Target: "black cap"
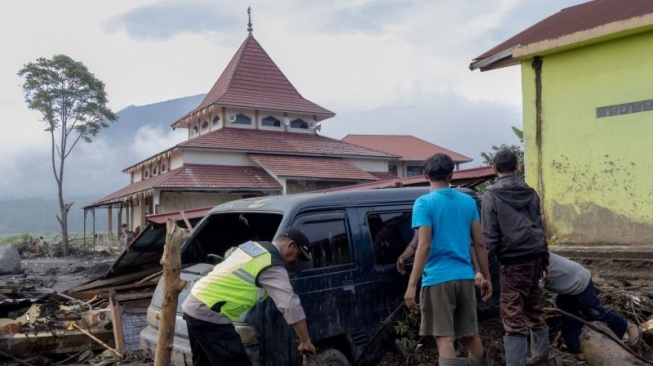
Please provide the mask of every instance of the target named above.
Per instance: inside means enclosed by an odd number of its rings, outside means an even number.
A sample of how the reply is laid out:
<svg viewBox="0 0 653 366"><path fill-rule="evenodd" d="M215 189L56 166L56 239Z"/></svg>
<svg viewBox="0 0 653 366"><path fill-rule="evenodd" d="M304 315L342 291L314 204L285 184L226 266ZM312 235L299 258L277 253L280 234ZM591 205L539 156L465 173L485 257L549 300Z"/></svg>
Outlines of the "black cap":
<svg viewBox="0 0 653 366"><path fill-rule="evenodd" d="M310 249L309 251L310 244L309 240L302 230L294 227L289 227L282 232L279 236L287 238L297 244L300 250L300 254L299 256L302 260L306 261L310 259Z"/></svg>

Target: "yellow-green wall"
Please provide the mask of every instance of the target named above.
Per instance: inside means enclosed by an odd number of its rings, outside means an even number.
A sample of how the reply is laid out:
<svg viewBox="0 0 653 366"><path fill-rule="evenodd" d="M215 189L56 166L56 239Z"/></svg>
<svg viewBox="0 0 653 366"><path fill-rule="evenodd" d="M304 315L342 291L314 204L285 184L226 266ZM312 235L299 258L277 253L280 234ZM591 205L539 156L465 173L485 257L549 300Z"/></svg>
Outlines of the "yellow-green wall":
<svg viewBox="0 0 653 366"><path fill-rule="evenodd" d="M649 111L602 118L596 118L596 108L653 99L653 31L542 57L542 102L541 147L536 143L535 72L531 65L532 59L523 60L521 64L527 182L533 187L538 188L538 156L542 157L542 205L549 238L552 243L603 243L636 244L653 243L653 111Z"/></svg>

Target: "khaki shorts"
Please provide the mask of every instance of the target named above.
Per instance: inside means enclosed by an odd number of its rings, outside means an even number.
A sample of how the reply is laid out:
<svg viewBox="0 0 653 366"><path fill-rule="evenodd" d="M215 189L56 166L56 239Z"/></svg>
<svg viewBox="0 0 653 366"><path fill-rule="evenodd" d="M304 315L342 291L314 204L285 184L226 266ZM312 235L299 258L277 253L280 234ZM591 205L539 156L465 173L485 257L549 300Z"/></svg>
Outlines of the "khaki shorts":
<svg viewBox="0 0 653 366"><path fill-rule="evenodd" d="M478 332L475 288L473 280L459 280L442 283L432 286L422 287L420 295L421 311L421 317L420 336L453 336L457 338L472 336Z"/></svg>

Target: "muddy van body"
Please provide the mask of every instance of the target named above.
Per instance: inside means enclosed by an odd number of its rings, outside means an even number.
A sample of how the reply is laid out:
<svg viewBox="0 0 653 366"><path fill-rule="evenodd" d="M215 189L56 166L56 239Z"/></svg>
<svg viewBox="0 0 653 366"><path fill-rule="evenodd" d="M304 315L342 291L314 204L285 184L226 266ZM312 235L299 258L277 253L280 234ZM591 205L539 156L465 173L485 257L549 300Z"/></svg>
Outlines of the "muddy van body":
<svg viewBox="0 0 653 366"><path fill-rule="evenodd" d="M181 277L189 283L179 296L172 361L173 365L191 365L191 354L186 326L182 316L181 306L195 281L211 271L216 260L223 258L227 250L248 241L272 241L275 236L290 225L304 230L312 244L311 260L288 267L292 286L300 298L306 314L311 339L317 348L319 363L332 365L375 364L383 354L381 343L387 340L387 332L392 333L391 325L383 334L373 336L379 326L402 302L409 275L400 275L395 268L395 261L412 237L412 209L415 199L429 191L426 187L420 187L262 197L233 201L215 207L198 223L182 248L181 255L183 269ZM234 324L254 365L292 365L302 363L297 350L298 338L268 297L249 311L244 322ZM156 347L159 314L162 298L163 282L159 282L147 314L148 325L141 333L141 347L152 355ZM395 233L392 242L374 240L379 230L379 224Z"/></svg>

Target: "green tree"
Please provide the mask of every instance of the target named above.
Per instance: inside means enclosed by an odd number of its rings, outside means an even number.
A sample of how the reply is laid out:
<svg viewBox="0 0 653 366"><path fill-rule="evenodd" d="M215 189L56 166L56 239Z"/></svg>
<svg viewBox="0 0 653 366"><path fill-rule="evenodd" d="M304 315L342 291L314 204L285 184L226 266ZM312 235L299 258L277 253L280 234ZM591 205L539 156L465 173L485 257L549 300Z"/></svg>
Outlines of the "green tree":
<svg viewBox="0 0 653 366"><path fill-rule="evenodd" d="M58 187L60 213L57 218L61 228L63 255L69 254L68 241L68 213L74 202L65 202L63 192L65 161L80 140L90 143L102 129L108 127L110 122L114 122L118 119L109 107L104 83L96 78L83 63L76 61L65 55L55 55L51 59L39 58L35 62L26 64L17 74L25 80L22 86L28 108L40 112L47 131L51 138L51 158L53 174Z"/></svg>
<svg viewBox="0 0 653 366"><path fill-rule="evenodd" d="M511 128L520 141L520 145L506 145L508 144L494 145L492 147L492 151L488 152L480 152L483 159L483 164L486 165L491 166L493 162L494 157L497 152L501 150L508 149L514 152L517 156L520 164L522 168L522 174L524 174L524 168L525 170L524 162L523 139L523 131L514 126Z"/></svg>

